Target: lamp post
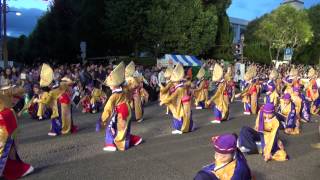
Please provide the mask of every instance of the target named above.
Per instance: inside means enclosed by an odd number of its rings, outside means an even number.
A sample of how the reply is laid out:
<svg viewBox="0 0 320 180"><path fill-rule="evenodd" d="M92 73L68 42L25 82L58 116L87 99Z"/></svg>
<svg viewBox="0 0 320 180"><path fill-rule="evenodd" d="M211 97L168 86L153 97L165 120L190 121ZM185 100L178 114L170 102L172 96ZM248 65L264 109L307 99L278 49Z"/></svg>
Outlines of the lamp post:
<svg viewBox="0 0 320 180"><path fill-rule="evenodd" d="M244 51L244 41L245 39L244 34L241 34L240 41L241 39L241 60L243 63L243 59L244 55L243 57Z"/></svg>
<svg viewBox="0 0 320 180"><path fill-rule="evenodd" d="M8 57L7 40L7 13L11 12L16 14L16 16L21 16L22 14L21 12L15 11L9 11L7 5L7 0L3 0L3 3L1 5L2 10L1 14L3 15L3 45L2 43L3 51L3 56L4 66L5 68L8 67ZM2 29L0 29L1 31L2 34Z"/></svg>

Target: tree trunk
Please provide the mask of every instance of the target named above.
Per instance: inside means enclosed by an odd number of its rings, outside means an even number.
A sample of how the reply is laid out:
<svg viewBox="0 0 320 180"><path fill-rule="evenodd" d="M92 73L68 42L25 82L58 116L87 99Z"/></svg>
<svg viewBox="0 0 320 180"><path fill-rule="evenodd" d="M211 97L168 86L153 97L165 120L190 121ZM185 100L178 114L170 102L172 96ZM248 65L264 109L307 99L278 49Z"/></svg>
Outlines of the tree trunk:
<svg viewBox="0 0 320 180"><path fill-rule="evenodd" d="M279 48L277 50L277 54L276 59L278 62L280 53L281 48Z"/></svg>
<svg viewBox="0 0 320 180"><path fill-rule="evenodd" d="M273 59L272 57L271 46L269 46L269 51L270 59L271 63Z"/></svg>

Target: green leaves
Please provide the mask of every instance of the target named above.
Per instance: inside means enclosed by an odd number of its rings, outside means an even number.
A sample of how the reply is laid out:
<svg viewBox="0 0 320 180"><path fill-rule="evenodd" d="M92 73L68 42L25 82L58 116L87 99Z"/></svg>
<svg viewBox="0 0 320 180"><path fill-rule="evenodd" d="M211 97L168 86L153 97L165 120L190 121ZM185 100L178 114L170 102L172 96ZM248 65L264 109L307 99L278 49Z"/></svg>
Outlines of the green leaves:
<svg viewBox="0 0 320 180"><path fill-rule="evenodd" d="M30 35L25 43L27 48L25 56L33 59L37 57L64 61L72 59L75 60L80 54L80 50L79 45L81 41L87 41L87 57L99 57L109 55L137 55L141 52L149 52L155 55L166 53L175 53L212 56L229 54L228 50L231 43L230 28L229 21L225 11L230 6L231 0L222 1L214 0L89 0L56 0L50 10L40 18L34 31ZM215 45L228 45L223 48L217 47Z"/></svg>
<svg viewBox="0 0 320 180"><path fill-rule="evenodd" d="M213 47L217 29L217 12L215 6L209 6L208 8L204 8L201 0L160 0L153 0L153 5L147 15L148 19L148 25L145 37L155 44L160 44L161 51L165 53L177 53L198 55L203 53Z"/></svg>
<svg viewBox="0 0 320 180"><path fill-rule="evenodd" d="M270 59L279 59L282 50L289 47L293 48L297 50L303 46L311 42L313 34L307 12L304 10L298 10L288 5L283 5L278 8L270 13L264 16L259 20L254 21L253 24L248 26L248 31L253 33L255 38L251 38L251 42L253 40L268 44L270 51ZM275 52L272 50L276 50Z"/></svg>

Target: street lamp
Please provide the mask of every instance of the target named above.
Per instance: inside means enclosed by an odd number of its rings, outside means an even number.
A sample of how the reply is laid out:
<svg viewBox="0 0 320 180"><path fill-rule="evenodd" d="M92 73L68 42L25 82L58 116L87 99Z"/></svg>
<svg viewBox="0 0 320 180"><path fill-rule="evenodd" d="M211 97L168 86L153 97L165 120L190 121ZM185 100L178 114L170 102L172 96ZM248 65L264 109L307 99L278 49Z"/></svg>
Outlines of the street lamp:
<svg viewBox="0 0 320 180"><path fill-rule="evenodd" d="M23 13L17 11L15 12L16 16L21 16L22 14Z"/></svg>
<svg viewBox="0 0 320 180"><path fill-rule="evenodd" d="M12 11L8 10L9 8L6 2L8 0L3 0L3 4L1 4L1 0L0 1L0 6L2 11L1 11L0 15L0 19L1 19L1 15L3 15L3 45L2 43L3 49L3 57L4 67L6 68L8 65L8 57L7 40L7 13L11 13L9 12L15 13L16 16L20 16L23 14L20 12L16 11ZM0 38L1 36L2 30L2 26L0 29Z"/></svg>

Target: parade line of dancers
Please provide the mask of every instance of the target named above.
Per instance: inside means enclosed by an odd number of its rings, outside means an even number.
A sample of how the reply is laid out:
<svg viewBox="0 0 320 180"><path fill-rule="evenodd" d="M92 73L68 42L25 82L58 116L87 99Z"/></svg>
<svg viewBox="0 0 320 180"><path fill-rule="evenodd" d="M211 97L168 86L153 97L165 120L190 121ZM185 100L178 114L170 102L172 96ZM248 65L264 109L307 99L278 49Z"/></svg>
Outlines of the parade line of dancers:
<svg viewBox="0 0 320 180"><path fill-rule="evenodd" d="M193 118L194 109L212 109L211 123L222 123L229 119L230 104L237 98L241 98L243 103L243 115L256 115L255 127L242 127L239 134L223 134L219 136L212 137L212 144L215 152L213 164L206 166L196 174L195 179L199 180L210 179L249 179L253 178L243 153L250 154L262 154L264 161L286 161L289 157L279 136L279 131L283 130L286 135L296 135L302 133L301 128L303 124L311 121L311 115L319 115L320 105L319 89L316 82L317 73L312 67L308 73L308 81L300 80L298 71L293 67L284 78L275 70L271 70L268 81L262 83L257 77L257 70L255 66L248 67L244 76L243 91L237 94L233 79L234 69L230 66L224 70L218 63L211 67L211 79L206 78L206 70L203 66L196 75L197 81L193 84L192 73L186 73L184 68L180 63L173 67L168 67L164 74L166 82L159 84L160 90L160 106L166 106L166 112L172 119L172 134L183 134L197 130ZM121 61L106 78L104 82L94 81L91 91L83 93L73 87L75 82L68 77L64 77L58 82L53 81L54 73L52 68L46 64L42 64L39 84L33 85L33 96L28 102L20 103L24 96L24 89L20 87L9 86L1 87L0 92L0 167L1 175L6 179L16 179L30 174L35 169L30 165L25 163L20 159L16 143L16 137L18 125L16 115L20 116L22 112L28 111L32 119L50 119L51 127L48 132L49 137L77 133L78 127L73 123L72 109L74 97L77 96L84 113L88 112L95 113L102 111L102 114L96 123L96 131L105 130L105 142L104 151L124 151L143 142L142 137L131 134L131 121L143 122L144 103L148 101L149 95L143 86L144 76L135 72L135 65L132 61L127 66ZM210 80L216 87L213 95L209 98L209 90ZM109 98L102 89L102 85L108 86L112 92ZM259 105L259 97L265 92L264 103ZM314 147L319 148L320 144L314 144Z"/></svg>

